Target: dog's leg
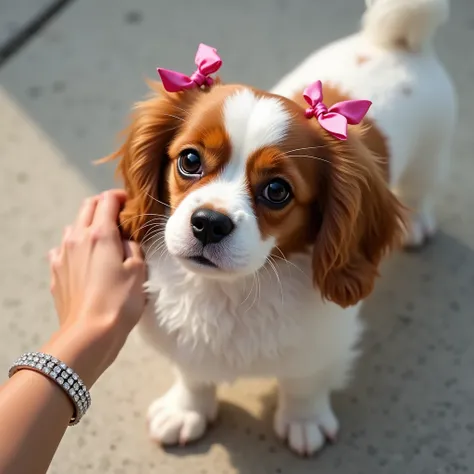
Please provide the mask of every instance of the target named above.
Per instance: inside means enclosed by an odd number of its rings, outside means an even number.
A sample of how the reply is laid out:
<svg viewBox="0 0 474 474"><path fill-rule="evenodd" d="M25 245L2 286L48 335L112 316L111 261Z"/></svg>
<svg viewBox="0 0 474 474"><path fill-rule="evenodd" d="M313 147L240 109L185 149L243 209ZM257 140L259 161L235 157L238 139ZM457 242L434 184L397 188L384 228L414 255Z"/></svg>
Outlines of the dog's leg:
<svg viewBox="0 0 474 474"><path fill-rule="evenodd" d="M309 456L321 449L327 438L334 442L340 425L331 408L330 395L333 380L327 373L312 377L292 379L288 378L280 381L279 403L274 422L274 429L280 438L287 441L292 450L303 456Z"/></svg>
<svg viewBox="0 0 474 474"><path fill-rule="evenodd" d="M437 186L440 180L439 173L439 165L435 159L428 160L432 155L427 157L423 156L413 159L396 185L394 191L403 204L407 207L409 212L407 226L407 230L404 241L405 249L412 250L420 248L430 239L436 234L437 226L435 211L435 198Z"/></svg>
<svg viewBox="0 0 474 474"><path fill-rule="evenodd" d="M408 223L407 233L405 237L404 245L407 250L415 250L421 248L424 244L432 239L436 233L437 229L437 221L435 211L435 198L429 194L415 201L404 200L404 202L411 212Z"/></svg>
<svg viewBox="0 0 474 474"><path fill-rule="evenodd" d="M217 411L216 386L207 384L203 384L191 379L181 372L178 372L176 381L172 388L163 396L152 403L148 411L149 436L157 442L164 445L173 445L178 444L183 445L201 438L204 434L209 423L216 419Z"/></svg>
<svg viewBox="0 0 474 474"><path fill-rule="evenodd" d="M394 191L410 212L407 231L404 244L407 250L418 249L434 237L437 231L436 202L442 192L443 185L449 172L450 156L450 142L448 136L441 135L442 141L433 141L424 145L410 162L403 174L395 185Z"/></svg>

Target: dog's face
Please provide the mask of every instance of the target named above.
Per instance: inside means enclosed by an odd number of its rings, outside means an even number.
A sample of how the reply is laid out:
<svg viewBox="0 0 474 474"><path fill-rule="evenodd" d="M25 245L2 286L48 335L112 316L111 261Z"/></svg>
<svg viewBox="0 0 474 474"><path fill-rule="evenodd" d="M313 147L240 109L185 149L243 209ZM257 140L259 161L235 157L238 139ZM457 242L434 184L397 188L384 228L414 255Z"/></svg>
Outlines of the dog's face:
<svg viewBox="0 0 474 474"><path fill-rule="evenodd" d="M314 282L325 297L344 306L355 303L371 292L381 256L395 241L401 232L402 208L388 189L375 159L355 135L343 143L332 138L313 121L307 120L301 107L292 101L243 86L216 85L208 91L194 90L169 94L160 89L154 97L138 105L124 145L114 156L121 157L120 170L130 197L120 219L126 233L142 242L160 238L156 229L162 229L160 215L168 215L164 233L167 251L189 271L211 278L235 278L254 273L264 266L270 258L287 258L293 252L313 252Z"/></svg>
<svg viewBox="0 0 474 474"><path fill-rule="evenodd" d="M309 140L305 143L288 139L291 133L298 133L291 121L294 111L284 105L281 99L266 95L260 95L249 89L230 86L217 88L205 95L191 108L189 117L171 142L168 151L170 163L168 170L169 202L172 210L165 231L167 250L189 270L220 278L252 274L264 265L273 251L286 246L302 232L307 232L306 225L310 217L309 208L316 197L316 181L316 167L307 165L308 160L288 157L288 155L305 155L293 149L312 146ZM311 173L314 179L307 180L306 173Z"/></svg>

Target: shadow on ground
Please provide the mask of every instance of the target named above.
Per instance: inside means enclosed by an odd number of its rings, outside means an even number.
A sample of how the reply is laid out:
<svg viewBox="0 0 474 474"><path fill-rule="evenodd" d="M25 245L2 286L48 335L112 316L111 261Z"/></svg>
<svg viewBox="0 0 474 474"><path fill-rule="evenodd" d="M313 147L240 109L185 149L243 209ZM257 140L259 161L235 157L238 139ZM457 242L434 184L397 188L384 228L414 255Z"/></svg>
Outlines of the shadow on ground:
<svg viewBox="0 0 474 474"><path fill-rule="evenodd" d="M357 466L360 456L364 458L364 470L368 464L378 473L400 473L469 472L474 464L474 454L470 447L474 437L474 415L472 408L474 389L474 378L465 376L474 367L474 350L472 346L474 319L471 312L474 283L474 251L442 232L431 245L419 253L397 255L386 265L377 292L364 306L363 315L369 326L363 345L364 351L356 370L353 383L347 391L334 397L334 407L343 425L337 445L328 447L318 456L310 460L301 460L289 453L275 437L271 428L276 399L274 391L263 395L261 401L261 420L229 402L223 403L219 421L204 440L188 448L168 450L171 456L187 457L208 452L214 444L221 444L228 450L232 465L241 473L271 472L275 473L342 472L349 474L367 473Z"/></svg>
<svg viewBox="0 0 474 474"><path fill-rule="evenodd" d="M474 232L473 141L474 108L472 46L474 39L474 3L470 0L455 0L451 22L438 37L439 53L452 73L462 100L451 181L440 202L441 232L431 246L418 254L397 254L385 263L377 289L362 310L369 327L363 344L364 351L350 389L336 396L333 403L343 426L338 443L311 460L301 460L290 454L274 437L270 423L276 397L270 392L261 394L260 409L253 412L241 409L250 397L240 390L227 390L219 422L202 442L183 450L170 450L167 457L150 445L142 432L142 416L147 402L168 383L162 363L149 354L141 361L141 346L131 346L97 388L95 399L102 412L93 412L89 421L67 436L51 473L81 472L150 473L174 473L181 469L188 473L252 473L437 474L472 472L474 468L474 345ZM154 0L103 0L98 10L96 0L78 0L0 71L0 84L63 153L66 163L75 168L97 191L112 184L112 167L93 167L90 162L112 151L132 103L146 93L144 77L153 77L158 64L185 72L191 69L196 45L202 41L218 46L224 60L223 79L268 88L315 48L356 29L364 2L334 0L330 2L273 0L231 2L214 0L162 2ZM19 228L12 230L19 240L30 241L38 227L21 221ZM29 259L17 270L18 288L31 275ZM41 177L31 175L25 187L41 189ZM221 445L229 459L222 460L214 448ZM26 345L24 328L15 345ZM47 173L62 175L63 169L48 169ZM30 160L36 160L35 150L31 150ZM94 435L100 430L100 442Z"/></svg>

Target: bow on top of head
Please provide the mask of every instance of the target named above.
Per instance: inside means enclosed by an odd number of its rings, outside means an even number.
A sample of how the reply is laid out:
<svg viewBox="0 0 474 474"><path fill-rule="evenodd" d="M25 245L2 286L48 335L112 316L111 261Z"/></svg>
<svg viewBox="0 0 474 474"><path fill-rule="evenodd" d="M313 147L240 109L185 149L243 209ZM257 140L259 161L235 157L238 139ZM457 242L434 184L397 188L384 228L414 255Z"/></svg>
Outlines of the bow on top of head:
<svg viewBox="0 0 474 474"><path fill-rule="evenodd" d="M157 69L165 89L169 92L177 92L192 88L205 86L210 87L213 83L213 79L209 76L218 71L222 64L222 60L218 55L216 49L201 43L195 57L195 62L197 69L191 76L187 76L179 72L160 68Z"/></svg>
<svg viewBox="0 0 474 474"><path fill-rule="evenodd" d="M309 105L305 112L305 117L310 118L315 117L323 128L336 138L340 140L347 140L347 128L348 124L353 125L360 123L367 113L372 103L370 100L350 100L337 103L332 106L328 109L323 102L322 84L320 80L305 88L303 95L306 101Z"/></svg>

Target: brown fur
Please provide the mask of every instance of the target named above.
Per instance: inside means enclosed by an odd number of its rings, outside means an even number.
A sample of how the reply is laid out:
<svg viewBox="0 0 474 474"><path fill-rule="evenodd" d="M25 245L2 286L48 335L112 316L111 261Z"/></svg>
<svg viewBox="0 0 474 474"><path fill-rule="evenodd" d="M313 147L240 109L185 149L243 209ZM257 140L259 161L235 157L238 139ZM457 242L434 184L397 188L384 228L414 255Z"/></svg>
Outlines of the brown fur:
<svg viewBox="0 0 474 474"><path fill-rule="evenodd" d="M383 174L374 157L356 135L346 142L333 142L332 149L331 165L325 168L322 208L323 221L314 246L313 257L314 280L325 297L343 306L353 305L370 294L374 286L380 262L385 253L399 244L403 235L405 214L405 209L387 187Z"/></svg>
<svg viewBox="0 0 474 474"><path fill-rule="evenodd" d="M302 117L301 122L292 127L287 140L278 147L270 147L256 153L249 160L247 167L247 176L252 189L252 194L256 193L260 187L273 178L278 177L285 179L292 186L293 198L282 210L274 210L257 204L255 210L263 239L271 235L277 240L277 246L273 253L276 258L287 257L294 253L300 253L307 252L314 240L319 224L318 214L319 178L321 174L321 169L326 163L320 159L321 147L325 147L324 141L315 142L311 127L299 110L293 104L292 111L293 115Z"/></svg>
<svg viewBox="0 0 474 474"><path fill-rule="evenodd" d="M125 140L122 146L105 160L120 159L117 171L124 181L124 185L128 195L126 204L120 215L120 223L124 234L132 237L138 241L142 240L147 232L146 226L151 218L165 214L165 208L169 199L165 177L169 160L168 153L168 146L185 117L186 111L183 106L190 104L196 99L198 91L187 91L176 95L167 94L160 85L153 84L154 94L151 98L136 104L130 125L124 132Z"/></svg>
<svg viewBox="0 0 474 474"><path fill-rule="evenodd" d="M210 105L208 101L199 100L209 91L197 89L171 94L166 92L161 84L151 83L152 93L150 99L137 103L129 126L124 132L125 140L121 147L114 153L102 161L120 159L117 171L123 180L128 196L126 204L120 215L120 222L124 235L131 237L140 242L150 233L152 220L166 214L166 208L173 209L177 207L188 191L195 189L196 183L179 177L175 167L170 166L171 162L177 159L180 151L187 147L194 147L206 154L206 164L214 169L215 174L223 163L221 157L230 153L228 143L221 125L216 116L204 135L195 133L203 130L199 123L194 123L189 111L194 106L201 106L203 114ZM213 173L209 169L206 178L200 181L198 185L203 185L212 178ZM175 140L179 134L180 141ZM216 107L220 100L216 99Z"/></svg>

